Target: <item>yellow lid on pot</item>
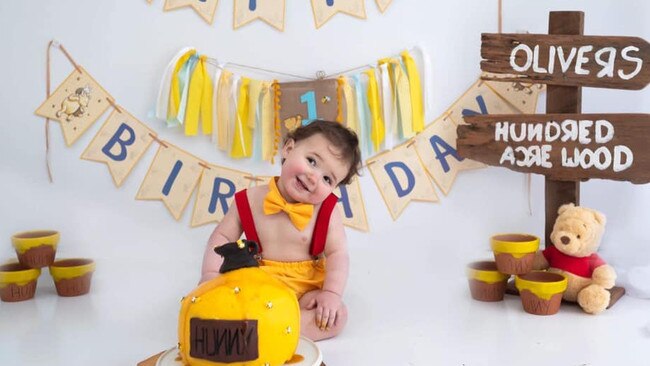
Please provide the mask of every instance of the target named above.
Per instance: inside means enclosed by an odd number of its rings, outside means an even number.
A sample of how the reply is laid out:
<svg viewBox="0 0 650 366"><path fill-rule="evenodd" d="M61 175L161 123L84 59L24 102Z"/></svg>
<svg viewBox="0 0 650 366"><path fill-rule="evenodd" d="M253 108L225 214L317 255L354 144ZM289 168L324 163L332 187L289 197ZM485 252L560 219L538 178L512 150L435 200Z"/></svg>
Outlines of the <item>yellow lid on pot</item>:
<svg viewBox="0 0 650 366"><path fill-rule="evenodd" d="M490 284L496 283L498 282L502 282L508 279L511 275L504 274L499 272L495 270L484 270L469 268L467 268L467 277L473 279Z"/></svg>
<svg viewBox="0 0 650 366"><path fill-rule="evenodd" d="M539 237L528 234L499 234L491 237L491 247L493 251L500 253L521 254L525 254L534 252L538 249L540 240Z"/></svg>
<svg viewBox="0 0 650 366"><path fill-rule="evenodd" d="M55 261L49 268L50 273L55 281L58 281L62 279L69 279L79 277L91 272L95 271L96 266L94 261L90 259L65 259Z"/></svg>
<svg viewBox="0 0 650 366"><path fill-rule="evenodd" d="M0 266L0 288L4 288L9 284L15 284L19 286L23 286L32 281L36 279L40 276L40 269L32 269L28 268L22 269L16 268L20 265L16 264L10 264L6 265Z"/></svg>
<svg viewBox="0 0 650 366"><path fill-rule="evenodd" d="M530 291L538 297L548 301L553 295L564 292L567 288L568 282L566 276L556 273L552 273L541 271L533 271L528 274L520 276L518 274L515 278L515 286L520 292L526 290ZM551 280L547 279L541 280L537 280L523 279L522 277L530 277L530 275L538 275L541 274L546 274L555 277L559 280Z"/></svg>
<svg viewBox="0 0 650 366"><path fill-rule="evenodd" d="M28 250L43 245L53 246L55 250L60 238L60 235L58 231L50 230L38 230L36 231L30 231L22 232L12 235L11 240L14 247L21 255Z"/></svg>

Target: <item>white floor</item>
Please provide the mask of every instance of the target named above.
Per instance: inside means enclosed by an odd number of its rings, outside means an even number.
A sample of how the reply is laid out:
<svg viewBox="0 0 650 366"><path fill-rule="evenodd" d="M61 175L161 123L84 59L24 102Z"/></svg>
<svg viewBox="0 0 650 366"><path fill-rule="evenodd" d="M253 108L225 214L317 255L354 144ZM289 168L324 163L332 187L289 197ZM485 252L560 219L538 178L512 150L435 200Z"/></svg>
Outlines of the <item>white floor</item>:
<svg viewBox="0 0 650 366"><path fill-rule="evenodd" d="M363 259L356 256L348 290L345 296L351 314L348 326L339 337L318 343L328 366L351 365L576 365L647 365L650 360L650 301L625 296L611 309L598 316L585 315L577 306L564 305L557 315L546 317L532 316L523 311L518 297L507 295L505 301L497 303L482 303L471 300L462 268L440 272L435 267L422 265L432 259L422 256L411 259L411 265L400 265L387 272L379 255L369 254ZM156 264L145 263L135 259L120 266L98 265L90 295L74 298L58 298L47 270L41 275L36 298L22 303L0 303L0 365L132 365L176 344L176 324L180 297L192 288L182 289L196 280L196 270L160 271Z"/></svg>

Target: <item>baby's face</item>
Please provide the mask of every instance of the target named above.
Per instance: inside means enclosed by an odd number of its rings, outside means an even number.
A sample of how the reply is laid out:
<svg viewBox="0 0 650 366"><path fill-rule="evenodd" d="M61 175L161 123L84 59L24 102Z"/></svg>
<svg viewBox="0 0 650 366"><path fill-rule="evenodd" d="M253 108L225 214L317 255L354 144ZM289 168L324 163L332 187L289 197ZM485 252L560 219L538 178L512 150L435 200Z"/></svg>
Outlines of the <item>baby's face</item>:
<svg viewBox="0 0 650 366"><path fill-rule="evenodd" d="M319 133L295 143L292 139L283 147L282 156L285 160L283 164L278 185L279 190L288 202L298 202L316 204L322 203L332 191L347 174L349 163L341 155L340 151L336 148L324 137Z"/></svg>

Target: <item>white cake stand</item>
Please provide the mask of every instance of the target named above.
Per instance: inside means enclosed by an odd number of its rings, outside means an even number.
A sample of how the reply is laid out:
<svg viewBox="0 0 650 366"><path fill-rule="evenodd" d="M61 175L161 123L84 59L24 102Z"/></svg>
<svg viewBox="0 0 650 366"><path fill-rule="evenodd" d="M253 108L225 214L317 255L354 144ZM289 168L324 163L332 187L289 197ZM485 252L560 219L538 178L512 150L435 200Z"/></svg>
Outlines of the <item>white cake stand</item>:
<svg viewBox="0 0 650 366"><path fill-rule="evenodd" d="M314 342L307 338L300 336L296 354L300 355L305 358L301 362L292 363L291 366L320 366L323 360L321 351ZM176 347L174 347L165 351L159 358L155 366L183 366Z"/></svg>

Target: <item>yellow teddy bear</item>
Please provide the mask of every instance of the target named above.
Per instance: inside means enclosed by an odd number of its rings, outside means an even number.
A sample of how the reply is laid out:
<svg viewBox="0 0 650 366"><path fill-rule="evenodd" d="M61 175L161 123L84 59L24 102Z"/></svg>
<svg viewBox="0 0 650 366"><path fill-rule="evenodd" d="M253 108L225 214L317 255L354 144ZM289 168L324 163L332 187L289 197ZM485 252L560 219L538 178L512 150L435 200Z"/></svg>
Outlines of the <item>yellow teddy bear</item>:
<svg viewBox="0 0 650 366"><path fill-rule="evenodd" d="M551 234L552 246L548 245L545 250L537 252L534 263L534 269L547 269L551 272L559 273L565 275L568 280L568 287L563 296L564 300L578 303L585 312L596 315L606 309L610 301L610 292L606 290L615 286L616 274L613 268L605 263L596 253L603 235L606 221L606 217L598 211L569 203L561 206Z"/></svg>

